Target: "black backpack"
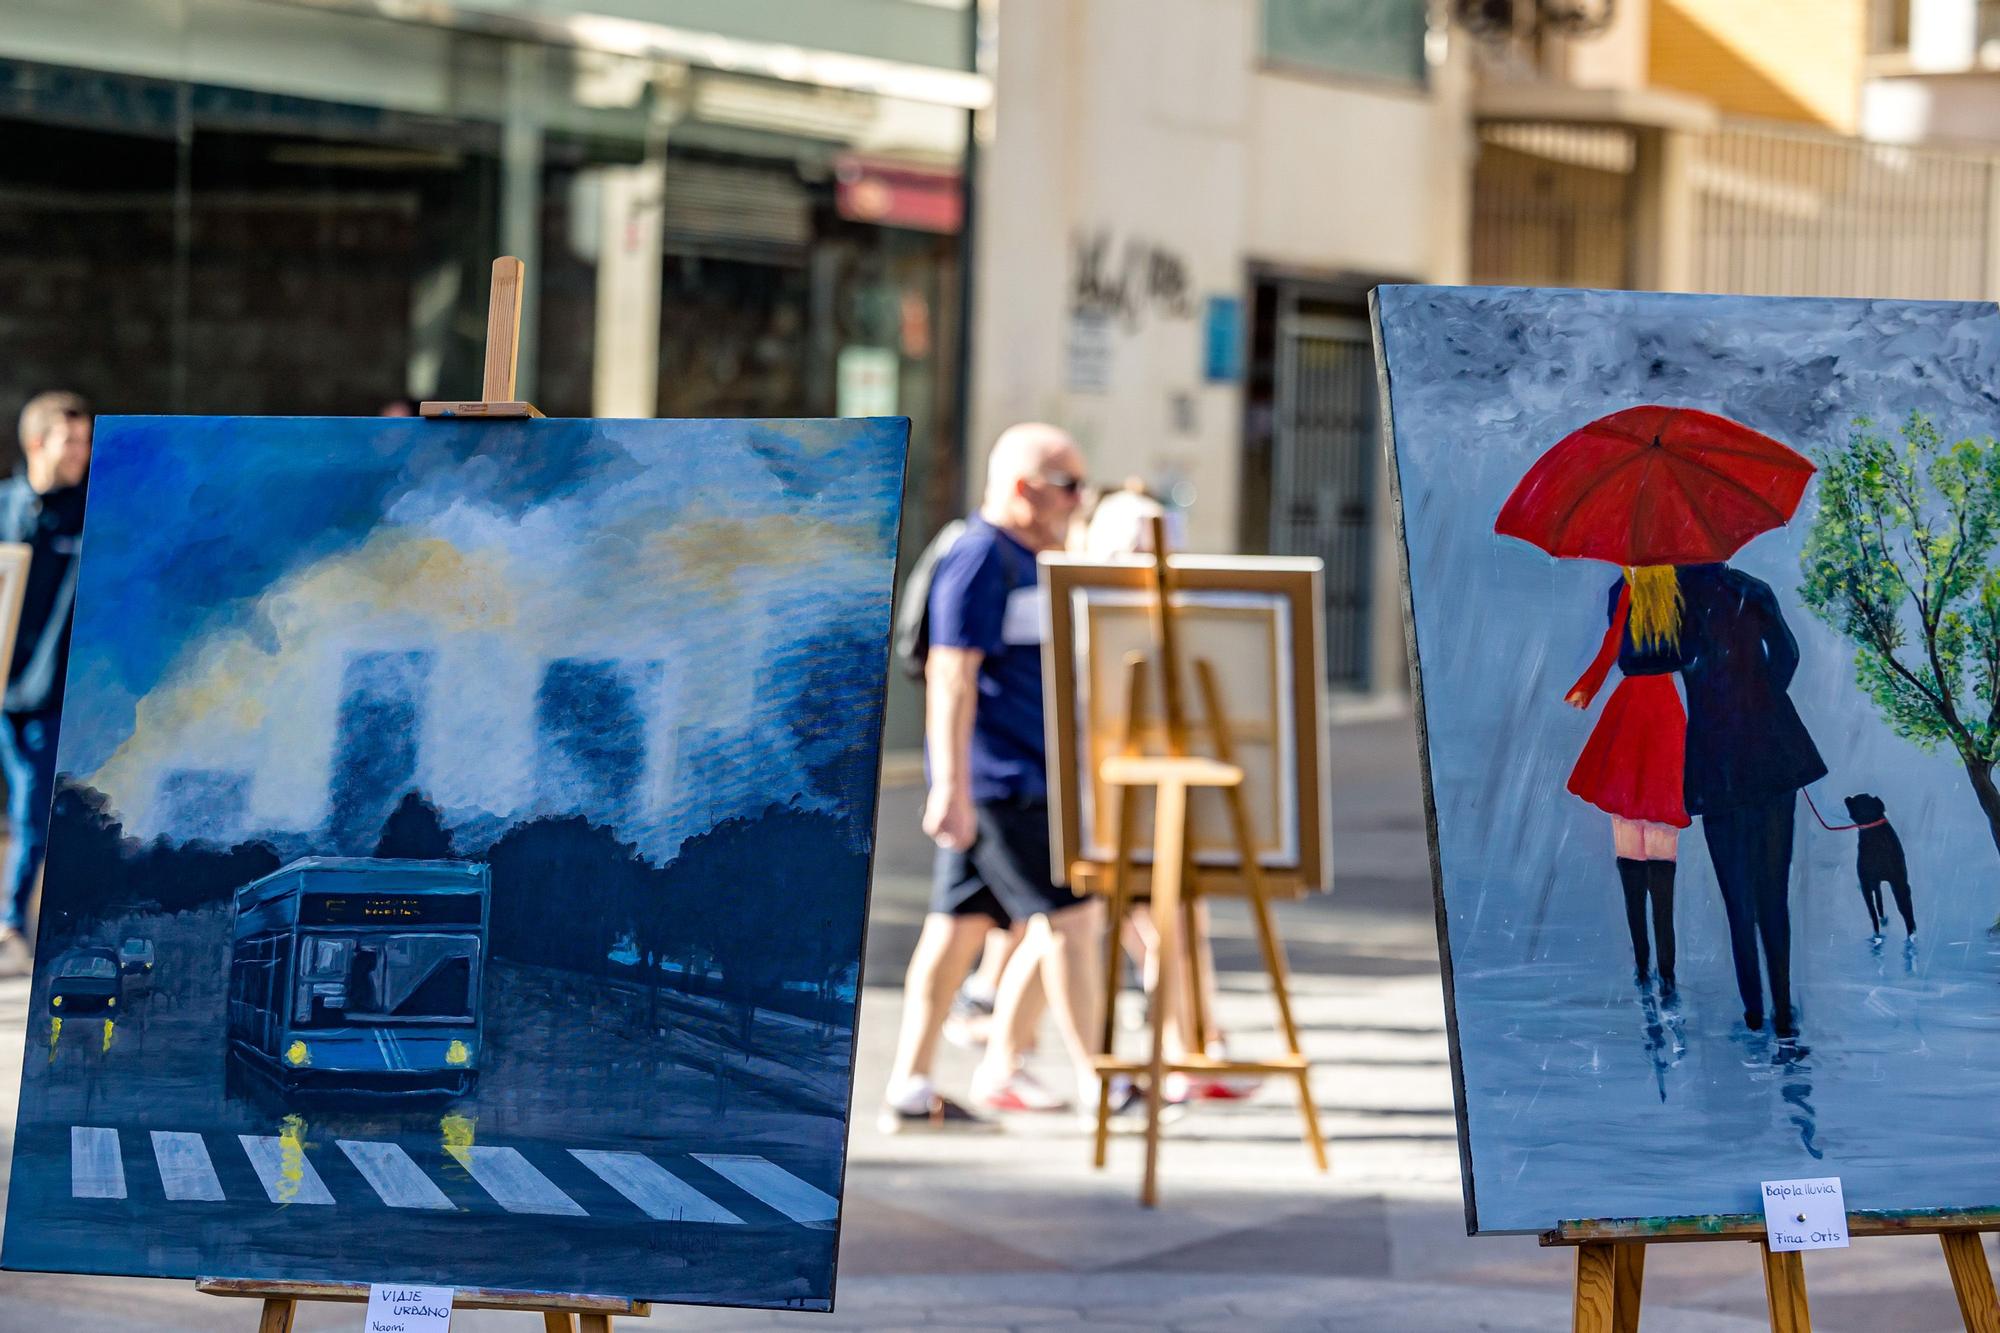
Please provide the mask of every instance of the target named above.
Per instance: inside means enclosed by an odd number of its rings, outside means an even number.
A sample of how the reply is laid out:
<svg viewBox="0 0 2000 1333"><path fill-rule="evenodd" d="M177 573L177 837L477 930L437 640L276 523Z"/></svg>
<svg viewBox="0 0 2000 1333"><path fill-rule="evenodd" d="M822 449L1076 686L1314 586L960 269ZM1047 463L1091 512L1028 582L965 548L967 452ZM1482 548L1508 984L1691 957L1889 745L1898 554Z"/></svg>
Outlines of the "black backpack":
<svg viewBox="0 0 2000 1333"><path fill-rule="evenodd" d="M936 565L967 527L963 520L953 520L945 525L930 541L917 558L903 584L894 623L894 654L906 677L923 680L930 641L929 598Z"/></svg>

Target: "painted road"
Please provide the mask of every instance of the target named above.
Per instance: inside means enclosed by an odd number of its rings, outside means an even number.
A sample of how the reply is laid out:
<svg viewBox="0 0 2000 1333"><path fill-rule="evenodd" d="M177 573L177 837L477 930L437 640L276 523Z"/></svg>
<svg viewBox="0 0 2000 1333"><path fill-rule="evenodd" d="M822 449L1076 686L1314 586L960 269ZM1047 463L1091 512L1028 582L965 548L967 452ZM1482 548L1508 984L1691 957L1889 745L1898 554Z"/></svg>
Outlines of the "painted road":
<svg viewBox="0 0 2000 1333"><path fill-rule="evenodd" d="M217 1135L246 1161L263 1201L275 1205L337 1206L342 1203L477 1214L483 1201L509 1213L586 1217L592 1214L551 1177L571 1175L579 1164L647 1219L738 1226L745 1220L710 1196L732 1184L784 1220L803 1226L824 1225L836 1216L838 1200L779 1165L758 1155L691 1153L672 1159L672 1167L643 1153L594 1149L539 1149L540 1168L519 1148L490 1145L450 1145L442 1151L485 1196L481 1202L454 1203L401 1143L339 1139L332 1145L353 1168L355 1182L337 1199L317 1165L330 1160L325 1147L282 1134L277 1136ZM252 1191L240 1188L233 1197L218 1176L205 1135L187 1131L139 1131L100 1126L70 1127L69 1194L75 1200L127 1200L127 1178L143 1172L156 1179L167 1202L196 1204L251 1200Z"/></svg>

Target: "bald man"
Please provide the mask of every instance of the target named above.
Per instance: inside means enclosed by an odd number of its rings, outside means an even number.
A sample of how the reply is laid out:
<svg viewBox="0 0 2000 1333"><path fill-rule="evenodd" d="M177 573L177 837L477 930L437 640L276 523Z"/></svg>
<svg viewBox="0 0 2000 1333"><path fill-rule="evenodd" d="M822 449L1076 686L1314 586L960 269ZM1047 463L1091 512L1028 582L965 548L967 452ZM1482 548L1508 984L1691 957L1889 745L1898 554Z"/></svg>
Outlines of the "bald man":
<svg viewBox="0 0 2000 1333"><path fill-rule="evenodd" d="M951 996L971 965L991 923L1032 922L1040 943L1016 961L1037 968L1059 1030L1078 1071L1079 1088L1096 1091L1090 1064L1100 998L1101 906L1051 882L1041 671L1042 610L1035 554L1062 546L1080 501L1084 472L1077 445L1063 430L1044 424L1024 424L1003 432L990 453L983 502L935 569L930 594L930 645L926 662L926 748L930 785L922 826L937 845L932 902L906 978L899 1045L879 1123L885 1133L927 1128L977 1128L987 1123L934 1088L929 1071ZM1011 1062L999 1069L989 1058L974 1078L973 1101L987 1110L1060 1110L1068 1104Z"/></svg>

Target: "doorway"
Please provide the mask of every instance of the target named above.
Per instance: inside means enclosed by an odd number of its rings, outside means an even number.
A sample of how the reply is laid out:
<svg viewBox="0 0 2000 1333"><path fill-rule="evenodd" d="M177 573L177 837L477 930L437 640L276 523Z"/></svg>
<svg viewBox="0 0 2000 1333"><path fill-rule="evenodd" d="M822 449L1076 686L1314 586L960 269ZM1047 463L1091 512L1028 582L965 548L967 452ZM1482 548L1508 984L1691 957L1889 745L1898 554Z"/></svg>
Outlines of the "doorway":
<svg viewBox="0 0 2000 1333"><path fill-rule="evenodd" d="M1255 281L1246 401L1243 549L1280 555L1315 556L1323 560L1328 684L1338 690L1364 692L1373 686L1371 664L1378 430L1377 381L1373 344L1361 294L1281 279Z"/></svg>

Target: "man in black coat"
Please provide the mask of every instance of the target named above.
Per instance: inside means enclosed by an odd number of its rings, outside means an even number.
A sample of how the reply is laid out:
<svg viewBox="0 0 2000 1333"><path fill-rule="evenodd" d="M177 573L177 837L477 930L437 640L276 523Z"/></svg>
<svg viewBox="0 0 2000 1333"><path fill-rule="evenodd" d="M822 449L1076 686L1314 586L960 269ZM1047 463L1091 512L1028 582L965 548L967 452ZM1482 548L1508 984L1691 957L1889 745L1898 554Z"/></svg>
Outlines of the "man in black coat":
<svg viewBox="0 0 2000 1333"><path fill-rule="evenodd" d="M1678 643L1636 650L1627 639L1619 665L1629 675L1681 672L1688 710L1684 791L1688 814L1699 815L1729 922L1733 963L1749 1029L1762 1028L1766 1007L1758 954L1759 940L1769 978L1773 1029L1780 1039L1798 1035L1791 1002L1788 892L1797 791L1826 774L1826 767L1787 693L1800 657L1771 587L1748 574L1720 563L1680 567L1682 626Z"/></svg>

